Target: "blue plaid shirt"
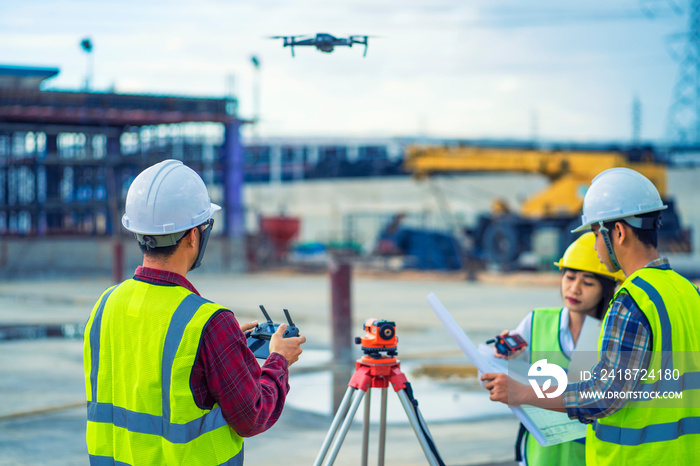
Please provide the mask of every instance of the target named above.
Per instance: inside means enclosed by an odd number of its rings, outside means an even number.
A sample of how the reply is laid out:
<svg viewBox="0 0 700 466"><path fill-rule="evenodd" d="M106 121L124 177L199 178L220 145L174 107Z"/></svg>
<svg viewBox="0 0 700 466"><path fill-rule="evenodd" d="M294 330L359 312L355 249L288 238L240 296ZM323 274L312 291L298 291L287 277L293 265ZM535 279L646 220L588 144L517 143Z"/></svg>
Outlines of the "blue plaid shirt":
<svg viewBox="0 0 700 466"><path fill-rule="evenodd" d="M611 415L623 407L626 402L626 398L598 399L583 398L581 393L608 392L629 392L634 390L639 381L634 377L626 381L624 377L601 378L601 374L619 373L619 371L647 369L651 356L652 344L652 332L648 319L627 292L621 291L610 306L605 324L598 362L591 371L592 376L590 380L569 384L562 395L569 418L576 418L583 423L592 423L596 419ZM645 267L651 268L670 269L670 264L666 258L660 258L648 263Z"/></svg>

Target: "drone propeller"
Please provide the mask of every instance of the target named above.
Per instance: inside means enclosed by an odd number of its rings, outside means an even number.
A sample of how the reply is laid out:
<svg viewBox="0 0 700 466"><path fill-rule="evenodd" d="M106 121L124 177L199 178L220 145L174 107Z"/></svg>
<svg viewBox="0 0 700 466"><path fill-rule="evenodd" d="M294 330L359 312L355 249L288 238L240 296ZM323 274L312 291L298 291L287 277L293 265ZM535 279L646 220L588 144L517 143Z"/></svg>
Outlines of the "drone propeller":
<svg viewBox="0 0 700 466"><path fill-rule="evenodd" d="M305 35L300 35L280 36L267 36L268 39L292 39L300 37L308 36L308 34L303 34Z"/></svg>
<svg viewBox="0 0 700 466"><path fill-rule="evenodd" d="M267 38L272 39L284 39L284 42L283 47L290 46L292 58L293 57L295 56L294 51L294 47L296 44L295 40L296 38L305 37L311 37L307 34L302 35L280 36L270 36Z"/></svg>

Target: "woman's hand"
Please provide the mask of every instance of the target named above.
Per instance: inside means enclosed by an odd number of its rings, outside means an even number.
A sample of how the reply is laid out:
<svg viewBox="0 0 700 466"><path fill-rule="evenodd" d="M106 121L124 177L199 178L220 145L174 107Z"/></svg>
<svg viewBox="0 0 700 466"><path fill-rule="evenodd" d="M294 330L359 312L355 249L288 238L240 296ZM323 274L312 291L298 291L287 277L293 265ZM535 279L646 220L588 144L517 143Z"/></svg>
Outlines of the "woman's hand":
<svg viewBox="0 0 700 466"><path fill-rule="evenodd" d="M525 350L525 348L522 348L518 350L511 352L507 355L501 355L495 347L494 350L494 356L501 359L505 359L508 360L516 358L522 354ZM499 335L504 337L508 335L509 334L509 330L503 330Z"/></svg>

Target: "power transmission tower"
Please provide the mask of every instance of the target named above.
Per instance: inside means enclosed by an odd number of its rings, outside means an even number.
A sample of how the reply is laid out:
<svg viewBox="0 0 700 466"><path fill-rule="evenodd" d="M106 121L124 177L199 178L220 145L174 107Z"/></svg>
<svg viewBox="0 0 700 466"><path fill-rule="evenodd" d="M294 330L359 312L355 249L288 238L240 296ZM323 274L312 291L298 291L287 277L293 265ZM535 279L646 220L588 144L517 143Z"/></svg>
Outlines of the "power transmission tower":
<svg viewBox="0 0 700 466"><path fill-rule="evenodd" d="M679 57L680 61L677 80L673 90L673 99L668 116L667 132L671 143L681 145L692 145L700 143L700 0L689 0L688 9L688 29L683 35L682 52Z"/></svg>

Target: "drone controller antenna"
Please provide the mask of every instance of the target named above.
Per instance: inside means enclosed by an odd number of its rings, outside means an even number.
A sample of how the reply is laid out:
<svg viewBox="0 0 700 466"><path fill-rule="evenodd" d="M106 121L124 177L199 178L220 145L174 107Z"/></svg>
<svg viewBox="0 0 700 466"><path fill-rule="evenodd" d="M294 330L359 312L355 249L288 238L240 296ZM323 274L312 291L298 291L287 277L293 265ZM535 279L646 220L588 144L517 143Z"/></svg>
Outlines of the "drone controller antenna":
<svg viewBox="0 0 700 466"><path fill-rule="evenodd" d="M292 320L288 310L287 309L283 309L283 311L290 326L294 327L295 325Z"/></svg>
<svg viewBox="0 0 700 466"><path fill-rule="evenodd" d="M259 305L259 307L263 314L267 320L267 323L272 324L273 322L269 315L265 309L263 305Z"/></svg>

